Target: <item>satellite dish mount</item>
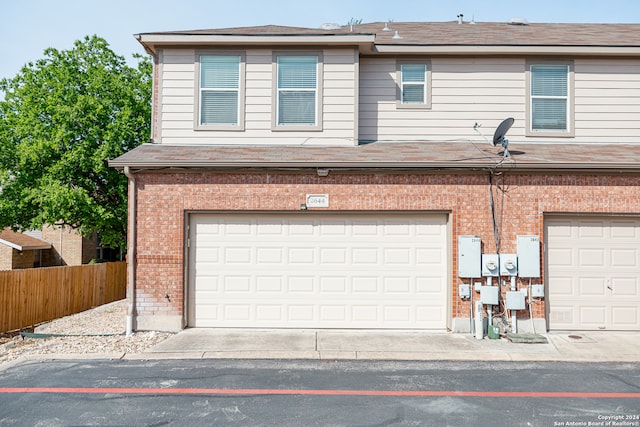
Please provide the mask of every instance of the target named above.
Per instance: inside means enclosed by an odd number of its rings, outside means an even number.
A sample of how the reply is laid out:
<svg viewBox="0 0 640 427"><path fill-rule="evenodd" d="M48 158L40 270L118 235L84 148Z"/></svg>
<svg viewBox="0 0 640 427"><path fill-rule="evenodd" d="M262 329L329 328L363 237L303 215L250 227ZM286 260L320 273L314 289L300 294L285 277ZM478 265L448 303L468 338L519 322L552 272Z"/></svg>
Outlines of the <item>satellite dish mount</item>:
<svg viewBox="0 0 640 427"><path fill-rule="evenodd" d="M503 120L497 128L494 134L493 141L493 145L496 146L501 145L504 149L502 156L506 158L512 157L511 156L508 150L508 145L509 143L505 136L508 131L514 123L514 118L508 118Z"/></svg>

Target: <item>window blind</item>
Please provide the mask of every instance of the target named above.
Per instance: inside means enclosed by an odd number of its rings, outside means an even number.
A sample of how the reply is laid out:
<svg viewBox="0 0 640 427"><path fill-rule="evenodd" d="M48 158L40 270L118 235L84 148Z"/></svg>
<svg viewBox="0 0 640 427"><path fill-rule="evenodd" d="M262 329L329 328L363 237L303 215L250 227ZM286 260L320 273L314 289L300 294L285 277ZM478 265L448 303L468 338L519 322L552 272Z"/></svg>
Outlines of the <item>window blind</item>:
<svg viewBox="0 0 640 427"><path fill-rule="evenodd" d="M278 71L277 75L278 97L278 125L316 125L317 88L317 66L318 60L317 56L280 56L277 60Z"/></svg>
<svg viewBox="0 0 640 427"><path fill-rule="evenodd" d="M401 64L401 87L402 97L401 102L407 104L425 104L426 86L426 66L423 64Z"/></svg>
<svg viewBox="0 0 640 427"><path fill-rule="evenodd" d="M531 122L532 130L568 130L568 67L563 65L536 65L531 67Z"/></svg>
<svg viewBox="0 0 640 427"><path fill-rule="evenodd" d="M238 125L239 90L240 86L240 56L229 56L218 55L214 56L200 56L200 124L207 125Z"/></svg>

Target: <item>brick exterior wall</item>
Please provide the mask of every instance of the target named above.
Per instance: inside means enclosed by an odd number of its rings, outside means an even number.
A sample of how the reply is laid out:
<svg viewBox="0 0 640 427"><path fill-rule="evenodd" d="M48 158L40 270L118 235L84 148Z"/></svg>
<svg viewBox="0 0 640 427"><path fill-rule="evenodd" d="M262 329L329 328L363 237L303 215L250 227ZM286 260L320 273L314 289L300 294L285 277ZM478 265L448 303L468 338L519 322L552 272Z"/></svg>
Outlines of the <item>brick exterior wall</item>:
<svg viewBox="0 0 640 427"><path fill-rule="evenodd" d="M22 252L17 250L13 249L13 269L19 269L34 268L36 257L37 251L33 250L26 250Z"/></svg>
<svg viewBox="0 0 640 427"><path fill-rule="evenodd" d="M5 245L0 245L0 270L11 270L13 267L13 253L12 255L13 248Z"/></svg>
<svg viewBox="0 0 640 427"><path fill-rule="evenodd" d="M136 279L137 315L142 316L183 316L184 262L184 231L185 211L299 211L307 193L330 194L330 211L437 211L450 213L451 241L450 245L451 275L449 279L452 318L469 318L470 303L458 298L458 285L463 282L457 276L457 238L461 235L476 235L482 237L483 253L496 253L496 247L489 192L493 191L501 253L515 253L517 235L537 235L544 240L544 215L552 213L597 214L640 214L640 177L636 175L610 175L551 173L545 174L505 172L495 174L491 181L489 172L431 173L408 173L374 172L349 173L333 171L326 177L320 177L314 172L215 173L199 172L173 173L141 173L136 176L137 200L137 258ZM543 303L533 305L533 318L545 318L545 307ZM527 320L528 311L520 310L520 315ZM541 259L541 269L544 277L544 263Z"/></svg>
<svg viewBox="0 0 640 427"><path fill-rule="evenodd" d="M33 268L39 257L40 251L36 250L26 250L21 252L7 245L0 245L0 270L7 270L20 269Z"/></svg>
<svg viewBox="0 0 640 427"><path fill-rule="evenodd" d="M95 234L84 239L79 232L70 227L66 226L60 228L60 226L44 226L42 230L42 235L41 239L52 244L52 250L46 251L46 256L43 256L43 266L72 265L78 265L85 264L97 256L97 239Z"/></svg>

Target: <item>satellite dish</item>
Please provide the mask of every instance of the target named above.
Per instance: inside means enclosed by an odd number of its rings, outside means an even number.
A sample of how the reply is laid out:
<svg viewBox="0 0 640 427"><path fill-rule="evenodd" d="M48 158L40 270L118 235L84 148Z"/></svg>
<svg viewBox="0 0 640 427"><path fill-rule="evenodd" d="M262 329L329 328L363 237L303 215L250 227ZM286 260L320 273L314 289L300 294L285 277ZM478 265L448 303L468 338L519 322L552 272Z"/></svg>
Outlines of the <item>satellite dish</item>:
<svg viewBox="0 0 640 427"><path fill-rule="evenodd" d="M511 157L511 156L508 150L508 140L504 139L506 134L514 123L514 118L508 118L503 120L497 128L494 134L493 141L493 145L496 146L501 145L504 149L502 156L505 157Z"/></svg>

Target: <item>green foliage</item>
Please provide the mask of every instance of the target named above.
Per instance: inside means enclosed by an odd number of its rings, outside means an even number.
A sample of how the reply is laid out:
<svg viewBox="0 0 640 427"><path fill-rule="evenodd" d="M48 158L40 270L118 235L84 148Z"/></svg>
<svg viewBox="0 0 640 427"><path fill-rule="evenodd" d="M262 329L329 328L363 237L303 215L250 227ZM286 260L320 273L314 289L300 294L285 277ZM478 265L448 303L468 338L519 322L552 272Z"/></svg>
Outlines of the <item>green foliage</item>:
<svg viewBox="0 0 640 427"><path fill-rule="evenodd" d="M0 80L0 91L5 92L5 100L0 102L0 228L35 229L45 224L63 223L76 228L85 236L98 230L103 244L116 248L125 248L127 216L127 179L120 173L108 167L105 161L118 156L148 140L150 134L151 98L151 63L148 58L137 57L138 63L136 68L127 65L124 58L115 54L104 39L93 36L77 42L71 50L61 51L51 48L45 50L43 59L27 64L15 78Z"/></svg>

